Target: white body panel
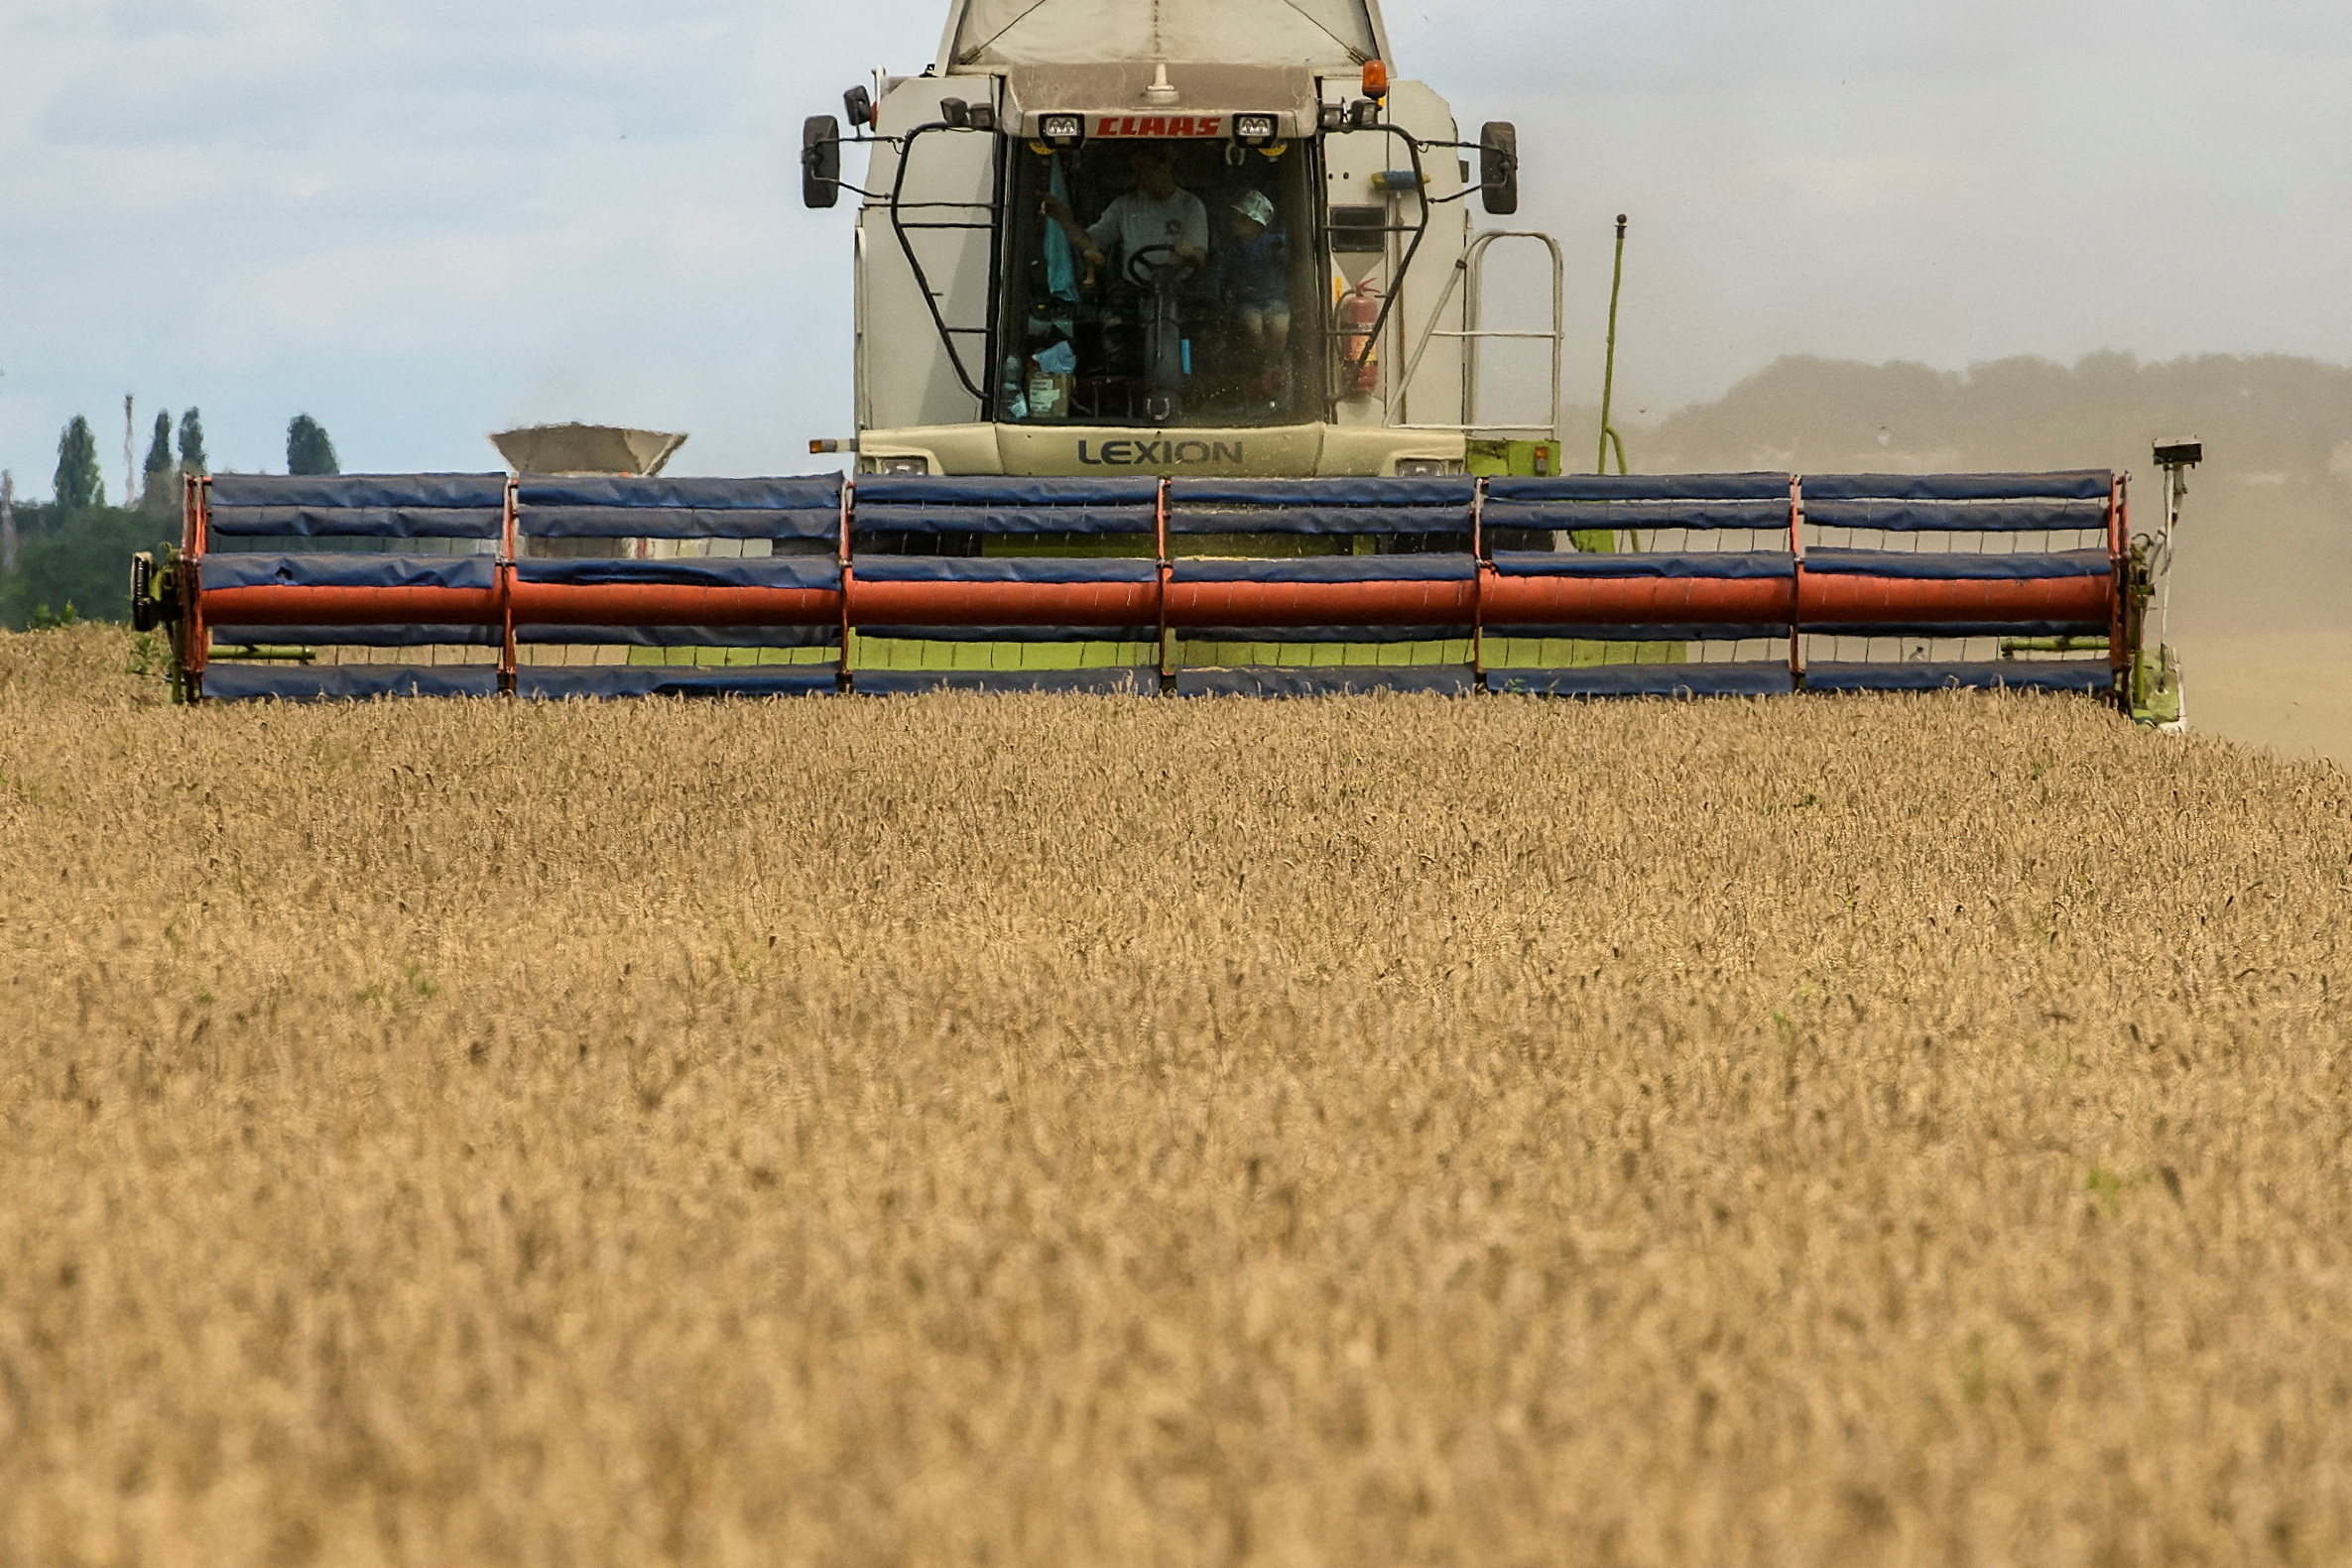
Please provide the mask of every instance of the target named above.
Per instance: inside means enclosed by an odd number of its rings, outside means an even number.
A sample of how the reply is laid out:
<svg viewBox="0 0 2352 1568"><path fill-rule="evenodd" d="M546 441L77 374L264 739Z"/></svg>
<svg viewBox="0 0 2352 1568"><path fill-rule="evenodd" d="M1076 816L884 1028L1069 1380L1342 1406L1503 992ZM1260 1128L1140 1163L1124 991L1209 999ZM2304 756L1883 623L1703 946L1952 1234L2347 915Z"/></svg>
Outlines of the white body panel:
<svg viewBox="0 0 2352 1568"><path fill-rule="evenodd" d="M1444 300L1441 329L1461 328L1463 291L1444 288L1469 239L1469 214L1458 193L1463 189L1457 149L1435 149L1424 155L1423 173L1428 183L1428 226L1409 269L1404 264L1412 234L1391 234L1383 255L1335 257L1351 284L1368 276L1395 301L1381 346L1381 380L1379 397L1344 400L1337 411L1342 423L1390 425L1462 422L1462 352L1459 338L1435 338L1423 354L1410 385L1402 384L1402 374ZM1402 140L1383 131L1363 130L1323 137L1325 186L1329 205L1381 205L1391 226L1402 227L1420 222L1423 204L1416 194L1390 195L1375 187L1373 176L1391 169L1410 169L1412 159ZM1410 81L1393 83L1387 120L1423 140L1458 140L1449 105L1424 83Z"/></svg>
<svg viewBox="0 0 2352 1568"><path fill-rule="evenodd" d="M858 401L861 427L943 424L981 418L981 406L959 379L883 202L863 205L858 215ZM997 177L998 139L989 133L939 131L915 139L900 198L907 222L961 221L987 224ZM993 234L986 226L975 229L909 229L907 233L948 327L985 329L996 306L990 293ZM878 107L879 130L892 136L939 118L940 99L957 96L975 104L995 102L994 77L911 77L895 82ZM863 183L886 197L898 173L899 155L890 145L876 143ZM984 336L975 332L956 336L965 369L983 389L991 374Z"/></svg>
<svg viewBox="0 0 2352 1568"><path fill-rule="evenodd" d="M1375 0L962 0L951 15L937 63L939 72L1013 64L1178 60L1351 67L1370 58L1388 58L1385 32Z"/></svg>

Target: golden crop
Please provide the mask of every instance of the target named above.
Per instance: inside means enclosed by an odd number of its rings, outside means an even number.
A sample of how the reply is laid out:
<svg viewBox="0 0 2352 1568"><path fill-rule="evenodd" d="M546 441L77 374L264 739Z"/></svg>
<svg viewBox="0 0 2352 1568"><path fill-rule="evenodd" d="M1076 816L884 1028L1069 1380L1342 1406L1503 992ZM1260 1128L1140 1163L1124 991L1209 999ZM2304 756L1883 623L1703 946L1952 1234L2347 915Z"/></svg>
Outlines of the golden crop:
<svg viewBox="0 0 2352 1568"><path fill-rule="evenodd" d="M927 700L161 709L113 632L0 639L0 1563L2041 1564L2341 1562L2352 1547L2352 1184L2347 1183L2352 789L2340 770L2135 731L2085 701L1939 696L1747 702Z"/></svg>

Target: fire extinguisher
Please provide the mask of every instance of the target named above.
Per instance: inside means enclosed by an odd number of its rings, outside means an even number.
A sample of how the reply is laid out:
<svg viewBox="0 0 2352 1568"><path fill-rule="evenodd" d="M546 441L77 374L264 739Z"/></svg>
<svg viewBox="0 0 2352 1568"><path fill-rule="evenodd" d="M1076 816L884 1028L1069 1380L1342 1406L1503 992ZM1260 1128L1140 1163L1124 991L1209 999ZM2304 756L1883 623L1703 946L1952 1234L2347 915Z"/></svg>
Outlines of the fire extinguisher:
<svg viewBox="0 0 2352 1568"><path fill-rule="evenodd" d="M1379 379L1379 354L1372 336L1381 314L1381 291L1369 277L1342 296L1337 307L1341 364L1337 367L1341 397L1376 392Z"/></svg>

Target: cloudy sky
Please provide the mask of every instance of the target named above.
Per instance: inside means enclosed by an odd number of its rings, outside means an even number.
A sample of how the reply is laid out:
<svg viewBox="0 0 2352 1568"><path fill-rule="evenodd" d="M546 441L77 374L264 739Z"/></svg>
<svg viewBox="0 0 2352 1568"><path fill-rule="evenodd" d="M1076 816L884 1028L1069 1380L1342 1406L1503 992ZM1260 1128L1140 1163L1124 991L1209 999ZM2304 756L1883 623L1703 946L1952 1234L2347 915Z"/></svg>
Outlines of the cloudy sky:
<svg viewBox="0 0 2352 1568"><path fill-rule="evenodd" d="M0 464L46 495L62 422L89 414L119 487L121 397L138 396L142 444L154 410L201 404L215 467L282 467L287 419L307 411L327 424L349 469L495 467L486 429L569 418L692 431L678 472L776 472L804 467L806 436L847 431L848 209L809 214L797 205L797 125L877 64L914 71L935 51L944 0L0 0ZM2283 351L2352 362L2352 13L2340 0L1663 0L1423 4L1389 11L1396 69L1449 95L1464 125L1505 117L1521 125L1529 222L1568 242L1575 376L1596 383L1611 216L1635 219L1621 350L1621 394L1655 418L1793 351L1958 366L2002 355Z"/></svg>

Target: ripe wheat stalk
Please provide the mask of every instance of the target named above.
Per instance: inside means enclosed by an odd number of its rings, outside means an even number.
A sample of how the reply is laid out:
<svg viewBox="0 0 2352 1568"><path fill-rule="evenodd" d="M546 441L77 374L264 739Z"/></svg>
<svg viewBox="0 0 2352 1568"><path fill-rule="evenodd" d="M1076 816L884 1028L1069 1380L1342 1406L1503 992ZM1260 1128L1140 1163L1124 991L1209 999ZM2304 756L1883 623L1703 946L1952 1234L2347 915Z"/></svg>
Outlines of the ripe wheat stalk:
<svg viewBox="0 0 2352 1568"><path fill-rule="evenodd" d="M2352 789L2340 770L2137 732L2084 701L1957 696L1602 704L1375 698L1285 703L1042 699L161 708L111 631L0 638L0 1555L21 1564L423 1563L1572 1564L2340 1562L2352 1545L2352 1222L2345 1179Z"/></svg>

